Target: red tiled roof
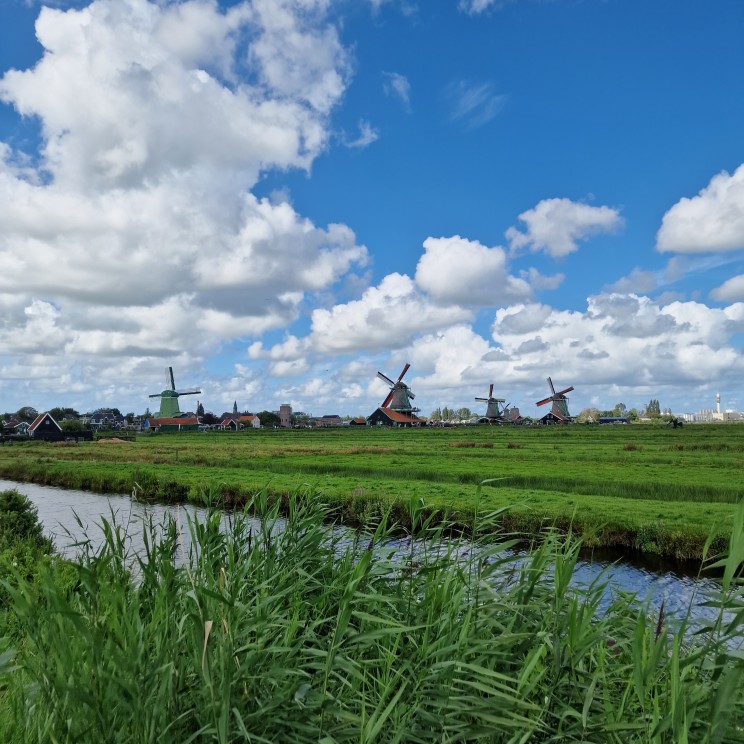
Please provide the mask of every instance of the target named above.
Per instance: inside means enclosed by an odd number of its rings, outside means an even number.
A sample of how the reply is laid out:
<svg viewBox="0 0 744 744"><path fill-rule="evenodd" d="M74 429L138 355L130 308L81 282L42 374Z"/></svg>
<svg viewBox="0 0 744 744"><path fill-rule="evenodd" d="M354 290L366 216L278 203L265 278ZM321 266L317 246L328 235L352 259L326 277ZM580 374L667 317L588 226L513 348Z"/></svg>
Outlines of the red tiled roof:
<svg viewBox="0 0 744 744"><path fill-rule="evenodd" d="M61 428L54 419L51 415L45 412L38 415L29 427L29 432L35 431L36 427L40 424L43 419L47 417L52 421L57 428L61 430Z"/></svg>
<svg viewBox="0 0 744 744"><path fill-rule="evenodd" d="M43 413L38 415L30 425L29 428L30 431L35 429L35 428L40 422L44 417L45 413L44 415Z"/></svg>
<svg viewBox="0 0 744 744"><path fill-rule="evenodd" d="M149 422L150 427L166 425L198 425L198 419L196 418L180 417L182 418L150 418L146 420Z"/></svg>
<svg viewBox="0 0 744 744"><path fill-rule="evenodd" d="M421 419L412 414L407 414L387 408L381 407L378 409L383 412L390 419L398 423L420 423Z"/></svg>

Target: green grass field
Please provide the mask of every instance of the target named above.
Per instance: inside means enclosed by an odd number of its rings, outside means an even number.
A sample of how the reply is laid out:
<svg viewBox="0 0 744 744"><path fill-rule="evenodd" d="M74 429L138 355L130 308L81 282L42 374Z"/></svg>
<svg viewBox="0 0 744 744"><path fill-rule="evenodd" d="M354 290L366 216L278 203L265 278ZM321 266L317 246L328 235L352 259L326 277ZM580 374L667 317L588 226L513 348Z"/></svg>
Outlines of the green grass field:
<svg viewBox="0 0 744 744"><path fill-rule="evenodd" d="M478 427L423 430L338 429L320 430L270 430L239 433L149 436L132 443L97 442L68 446L33 443L0 447L0 477L103 492L137 492L142 498L240 503L262 488L274 497L311 489L336 508L346 521L359 524L390 507L404 521L405 505L418 498L468 529L477 513L509 507L499 523L504 530L533 536L549 525L588 535L587 544L643 551L686 559L701 559L706 538L717 535L714 548L722 545L729 533L734 506L742 495L741 473L744 466L744 426L689 426L682 429L641 425L612 427L520 428ZM476 505L476 485L490 479Z"/></svg>

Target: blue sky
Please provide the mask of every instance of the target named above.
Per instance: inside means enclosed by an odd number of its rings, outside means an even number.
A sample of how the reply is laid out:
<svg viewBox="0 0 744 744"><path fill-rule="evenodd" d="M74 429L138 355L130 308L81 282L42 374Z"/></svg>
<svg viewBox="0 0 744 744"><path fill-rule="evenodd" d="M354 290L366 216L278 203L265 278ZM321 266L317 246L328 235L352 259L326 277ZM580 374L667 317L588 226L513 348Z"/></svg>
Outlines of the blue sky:
<svg viewBox="0 0 744 744"><path fill-rule="evenodd" d="M493 381L495 392L534 416L550 375L560 386L575 385L570 408L644 405L652 397L679 413L712 406L719 390L724 408L744 408L740 387L744 365L744 4L736 0L521 0L401 1L261 0L225 3L128 0L41 4L4 0L0 16L0 410L70 404L82 411L106 404L141 412L161 385L163 366L173 364L179 385L201 387L208 410L276 408L282 401L312 413L368 414L386 396L375 370L394 376L409 361L408 378L424 414L441 405L471 406Z"/></svg>

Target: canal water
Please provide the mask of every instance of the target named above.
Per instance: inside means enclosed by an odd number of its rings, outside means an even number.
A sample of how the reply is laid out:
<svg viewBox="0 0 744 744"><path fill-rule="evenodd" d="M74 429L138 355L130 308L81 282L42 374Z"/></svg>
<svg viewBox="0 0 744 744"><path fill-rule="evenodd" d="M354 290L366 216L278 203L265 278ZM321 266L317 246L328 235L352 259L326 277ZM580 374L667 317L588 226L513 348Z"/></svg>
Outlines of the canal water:
<svg viewBox="0 0 744 744"><path fill-rule="evenodd" d="M157 526L171 514L183 524L184 550L188 555L188 517L199 519L206 515L206 509L190 505L171 505L153 504L134 501L127 495L101 495L89 492L63 489L0 479L0 490L15 489L27 495L36 507L46 533L53 538L56 549L63 554L73 558L80 549L80 540L88 540L94 547L103 540L102 519L113 521L125 528L131 549L137 552L142 546L142 525L152 520ZM608 581L607 602L611 601L612 593L618 591L634 593L640 601L647 600L656 611L663 602L667 616L681 618L689 611L692 618L699 620L713 616L712 610L703 604L720 590L719 584L712 578L690 575L666 565L634 565L628 562L588 556L579 559L574 575L574 583L588 585L603 572ZM398 544L402 554L408 555L411 544L401 539Z"/></svg>

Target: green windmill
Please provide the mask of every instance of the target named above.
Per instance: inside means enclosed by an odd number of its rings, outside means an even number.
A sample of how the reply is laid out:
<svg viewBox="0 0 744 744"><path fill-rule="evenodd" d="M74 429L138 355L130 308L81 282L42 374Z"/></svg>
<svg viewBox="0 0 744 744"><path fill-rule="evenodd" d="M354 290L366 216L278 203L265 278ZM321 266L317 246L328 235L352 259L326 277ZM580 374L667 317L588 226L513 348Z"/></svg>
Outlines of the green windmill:
<svg viewBox="0 0 744 744"><path fill-rule="evenodd" d="M178 403L178 397L185 395L201 394L201 390L189 391L176 391L172 367L166 368L166 386L171 386L158 394L149 395L150 398L161 398L160 408L157 417L160 418L173 418L181 415Z"/></svg>

